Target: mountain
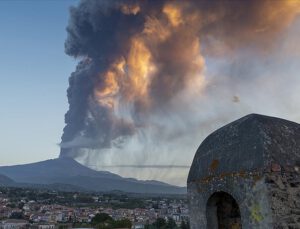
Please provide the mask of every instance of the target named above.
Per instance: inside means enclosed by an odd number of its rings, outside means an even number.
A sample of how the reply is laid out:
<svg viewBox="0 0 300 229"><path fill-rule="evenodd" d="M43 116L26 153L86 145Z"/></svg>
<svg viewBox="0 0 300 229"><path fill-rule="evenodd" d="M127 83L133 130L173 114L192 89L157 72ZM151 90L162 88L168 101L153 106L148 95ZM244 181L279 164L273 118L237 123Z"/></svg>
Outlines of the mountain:
<svg viewBox="0 0 300 229"><path fill-rule="evenodd" d="M13 180L8 177L4 175L0 174L0 186L4 186L13 184L15 182Z"/></svg>
<svg viewBox="0 0 300 229"><path fill-rule="evenodd" d="M60 184L61 188L64 185L68 187L72 186L89 191L109 191L118 190L126 192L139 193L151 193L178 194L182 194L186 193L186 188L174 186L162 182L154 181L143 181L131 178L124 178L118 175L104 171L97 171L84 166L73 159L65 157L54 159L29 164L9 166L0 166L0 173L20 184L36 185L55 186L55 184Z"/></svg>

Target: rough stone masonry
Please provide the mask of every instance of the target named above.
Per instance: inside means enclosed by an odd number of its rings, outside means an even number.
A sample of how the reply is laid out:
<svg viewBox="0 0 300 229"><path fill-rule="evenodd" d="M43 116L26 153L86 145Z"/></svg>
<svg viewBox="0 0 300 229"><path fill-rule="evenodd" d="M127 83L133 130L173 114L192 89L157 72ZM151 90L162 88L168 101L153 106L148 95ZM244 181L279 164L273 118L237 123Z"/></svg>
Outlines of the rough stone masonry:
<svg viewBox="0 0 300 229"><path fill-rule="evenodd" d="M245 229L260 228L293 229L300 228L300 124L277 118L254 114L250 114L215 131L204 140L196 152L188 177L188 194L190 211L191 229L241 228Z"/></svg>

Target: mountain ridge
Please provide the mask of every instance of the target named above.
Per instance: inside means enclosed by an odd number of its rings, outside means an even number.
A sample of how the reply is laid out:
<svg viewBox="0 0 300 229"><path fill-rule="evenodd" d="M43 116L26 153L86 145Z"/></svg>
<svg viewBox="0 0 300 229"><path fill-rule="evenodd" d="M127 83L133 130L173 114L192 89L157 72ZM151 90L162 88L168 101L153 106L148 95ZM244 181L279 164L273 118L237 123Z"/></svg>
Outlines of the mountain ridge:
<svg viewBox="0 0 300 229"><path fill-rule="evenodd" d="M51 185L57 183L71 185L90 191L109 191L118 190L126 192L141 193L157 193L178 194L182 194L186 193L186 188L171 185L163 182L157 181L138 180L133 178L124 178L116 174L106 171L96 171L83 165L71 158L61 157L60 158L47 160L28 164L8 166L0 166L0 173L15 181L17 183L23 183L39 185Z"/></svg>

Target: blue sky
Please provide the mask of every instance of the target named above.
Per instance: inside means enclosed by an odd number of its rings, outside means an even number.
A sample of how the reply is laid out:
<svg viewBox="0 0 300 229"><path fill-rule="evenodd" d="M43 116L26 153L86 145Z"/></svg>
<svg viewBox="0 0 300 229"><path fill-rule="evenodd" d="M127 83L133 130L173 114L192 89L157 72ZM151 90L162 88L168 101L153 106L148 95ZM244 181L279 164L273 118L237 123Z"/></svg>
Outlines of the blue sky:
<svg viewBox="0 0 300 229"><path fill-rule="evenodd" d="M0 165L6 165L32 162L57 157L59 153L58 143L64 126L64 114L68 108L66 93L70 73L74 70L77 61L64 53L64 41L67 35L65 30L69 15L69 7L78 3L74 0L47 0L43 1L35 0L0 0L0 111Z"/></svg>

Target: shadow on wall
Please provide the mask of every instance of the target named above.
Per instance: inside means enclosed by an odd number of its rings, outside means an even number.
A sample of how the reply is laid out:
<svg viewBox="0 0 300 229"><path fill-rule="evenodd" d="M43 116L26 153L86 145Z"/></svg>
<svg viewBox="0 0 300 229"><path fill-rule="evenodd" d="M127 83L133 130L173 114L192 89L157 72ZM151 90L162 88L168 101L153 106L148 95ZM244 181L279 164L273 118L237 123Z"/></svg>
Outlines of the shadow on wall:
<svg viewBox="0 0 300 229"><path fill-rule="evenodd" d="M241 223L241 216L239 207L236 201L232 196L225 192L214 192L216 193L212 194L207 203L207 210L206 214L207 218L207 224L208 228L213 229L240 229L242 228Z"/></svg>

